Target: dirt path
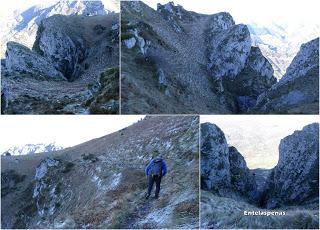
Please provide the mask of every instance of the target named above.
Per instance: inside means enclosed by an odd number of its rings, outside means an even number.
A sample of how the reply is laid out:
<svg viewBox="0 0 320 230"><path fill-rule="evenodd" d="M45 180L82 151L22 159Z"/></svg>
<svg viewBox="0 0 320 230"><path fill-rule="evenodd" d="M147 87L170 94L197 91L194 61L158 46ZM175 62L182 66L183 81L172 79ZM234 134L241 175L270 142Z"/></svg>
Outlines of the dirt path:
<svg viewBox="0 0 320 230"><path fill-rule="evenodd" d="M151 198L147 199L143 198L141 199L146 199L137 207L136 207L135 211L127 220L124 226L130 228L138 228L141 226L137 226L138 223L149 214L153 206L153 201L155 201Z"/></svg>

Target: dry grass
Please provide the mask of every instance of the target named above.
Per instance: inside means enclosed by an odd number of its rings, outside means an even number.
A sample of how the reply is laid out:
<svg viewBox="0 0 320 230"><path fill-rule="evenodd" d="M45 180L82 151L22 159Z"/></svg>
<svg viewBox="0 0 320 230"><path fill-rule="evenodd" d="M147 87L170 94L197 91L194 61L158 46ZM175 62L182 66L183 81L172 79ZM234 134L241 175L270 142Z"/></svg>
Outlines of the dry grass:
<svg viewBox="0 0 320 230"><path fill-rule="evenodd" d="M240 200L236 200L216 196L206 191L201 191L201 226L205 228L241 229L306 229L318 229L319 225L319 213L317 209L312 210L301 207L293 207L280 209L271 211L285 211L287 215L281 216L246 216L242 213L245 211L269 211L271 210L260 209L245 202Z"/></svg>

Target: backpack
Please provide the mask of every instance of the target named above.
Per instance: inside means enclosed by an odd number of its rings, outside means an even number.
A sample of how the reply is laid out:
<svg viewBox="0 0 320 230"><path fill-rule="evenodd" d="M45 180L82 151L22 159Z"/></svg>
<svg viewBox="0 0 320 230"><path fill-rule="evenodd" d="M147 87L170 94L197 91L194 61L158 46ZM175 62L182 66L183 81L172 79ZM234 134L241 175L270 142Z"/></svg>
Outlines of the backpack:
<svg viewBox="0 0 320 230"><path fill-rule="evenodd" d="M157 159L155 160L154 160L150 168L149 172L151 176L162 176L162 159Z"/></svg>

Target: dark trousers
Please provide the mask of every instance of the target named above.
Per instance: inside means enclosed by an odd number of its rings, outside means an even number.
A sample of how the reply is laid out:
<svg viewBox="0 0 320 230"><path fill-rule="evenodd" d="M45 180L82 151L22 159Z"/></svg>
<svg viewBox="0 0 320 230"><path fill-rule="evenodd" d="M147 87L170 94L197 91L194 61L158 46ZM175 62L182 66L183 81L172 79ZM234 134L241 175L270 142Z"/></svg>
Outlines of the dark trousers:
<svg viewBox="0 0 320 230"><path fill-rule="evenodd" d="M153 188L153 184L155 183L156 185L155 196L157 197L159 196L160 188L161 180L161 176L155 176L149 175L148 178L148 195L150 195Z"/></svg>

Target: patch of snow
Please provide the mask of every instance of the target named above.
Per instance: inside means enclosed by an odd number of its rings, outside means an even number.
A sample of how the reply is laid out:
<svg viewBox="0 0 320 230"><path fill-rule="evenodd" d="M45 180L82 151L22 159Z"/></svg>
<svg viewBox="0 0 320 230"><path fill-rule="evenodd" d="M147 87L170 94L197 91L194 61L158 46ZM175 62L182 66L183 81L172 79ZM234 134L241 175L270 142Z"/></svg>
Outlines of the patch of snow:
<svg viewBox="0 0 320 230"><path fill-rule="evenodd" d="M109 188L111 189L115 189L119 184L121 180L122 175L121 171L120 173L117 173L112 176L112 180Z"/></svg>

